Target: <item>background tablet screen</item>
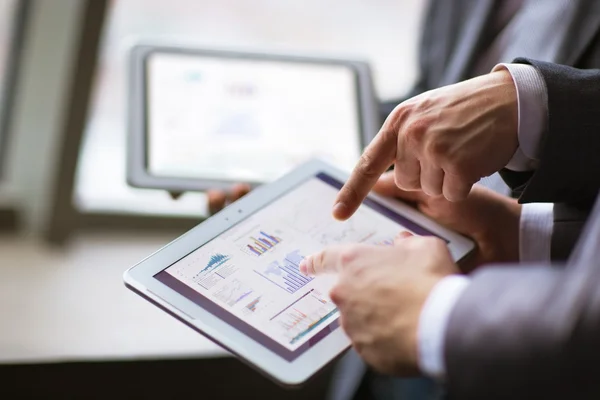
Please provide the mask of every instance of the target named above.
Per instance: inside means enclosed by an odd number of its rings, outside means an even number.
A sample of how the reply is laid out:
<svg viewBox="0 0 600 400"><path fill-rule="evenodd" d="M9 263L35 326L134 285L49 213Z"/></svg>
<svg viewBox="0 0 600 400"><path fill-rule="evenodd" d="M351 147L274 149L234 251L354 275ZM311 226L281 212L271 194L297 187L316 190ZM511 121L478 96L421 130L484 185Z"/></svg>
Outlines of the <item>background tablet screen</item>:
<svg viewBox="0 0 600 400"><path fill-rule="evenodd" d="M349 67L339 65L281 61L262 59L215 57L185 54L151 53L147 62L146 130L147 134L147 169L151 175L164 177L195 178L231 181L263 182L272 180L312 157L319 157L350 171L360 155L361 141L356 73Z"/></svg>
<svg viewBox="0 0 600 400"><path fill-rule="evenodd" d="M403 229L421 235L434 234L372 199L367 199L351 219L344 222L335 221L331 216L331 206L342 183L331 176L321 173L305 182L156 275L157 279L291 362L337 327L338 310L327 296L335 277L308 278L299 273L298 266L303 257L331 245L345 243L365 243L384 246L392 244L394 236Z"/></svg>

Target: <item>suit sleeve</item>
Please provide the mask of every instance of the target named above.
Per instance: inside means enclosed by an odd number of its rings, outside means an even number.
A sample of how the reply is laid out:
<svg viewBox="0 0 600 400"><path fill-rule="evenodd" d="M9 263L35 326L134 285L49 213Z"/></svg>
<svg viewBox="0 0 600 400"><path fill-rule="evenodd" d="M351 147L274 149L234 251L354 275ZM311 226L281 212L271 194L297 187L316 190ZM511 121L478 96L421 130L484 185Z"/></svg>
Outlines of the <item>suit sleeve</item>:
<svg viewBox="0 0 600 400"><path fill-rule="evenodd" d="M509 185L520 193L520 202L542 202L565 203L585 209L591 207L600 187L600 142L600 70L582 70L561 65L521 58L514 61L529 64L536 68L544 78L548 92L548 130L542 137L540 164L534 173L511 173L503 170L503 176Z"/></svg>
<svg viewBox="0 0 600 400"><path fill-rule="evenodd" d="M549 202L556 203L554 210L554 227L551 248L552 259L564 261L568 258L574 245L579 238L591 207L600 187L600 70L582 70L561 65L521 58L514 61L531 65L543 76L548 93L548 131L543 134L541 154L538 167L535 172L516 172L505 170L501 171L501 175L522 203L537 202Z"/></svg>
<svg viewBox="0 0 600 400"><path fill-rule="evenodd" d="M548 266L509 268L505 267L491 268L476 276L457 303L451 315L445 342L448 388L452 397L463 399L478 398L526 398L568 398L575 393L586 399L584 392L600 394L600 319L600 280L596 273L591 288L584 276Z"/></svg>
<svg viewBox="0 0 600 400"><path fill-rule="evenodd" d="M598 242L600 238L600 200L593 218L594 223L587 228L567 266L530 265L486 267L474 274L470 283L456 303L450 315L444 343L448 385L450 396L462 399L525 398L561 399L568 398L596 398L600 392L600 272Z"/></svg>

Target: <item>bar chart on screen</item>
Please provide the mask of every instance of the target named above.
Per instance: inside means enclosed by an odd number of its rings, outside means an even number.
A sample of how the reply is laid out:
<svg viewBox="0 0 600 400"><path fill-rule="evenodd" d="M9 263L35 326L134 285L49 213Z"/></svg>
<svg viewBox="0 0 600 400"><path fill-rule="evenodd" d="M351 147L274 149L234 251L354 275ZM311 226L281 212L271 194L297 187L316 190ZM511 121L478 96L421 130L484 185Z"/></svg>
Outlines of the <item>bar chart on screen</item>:
<svg viewBox="0 0 600 400"><path fill-rule="evenodd" d="M292 252L287 254L283 260L279 261L274 261L270 263L263 269L255 270L256 274L257 273L267 280L290 293L294 293L303 287L313 279L302 274L299 270L299 264L304 258L304 256L300 254L300 250L295 250Z"/></svg>
<svg viewBox="0 0 600 400"><path fill-rule="evenodd" d="M248 298L253 292L253 289L243 282L237 279L233 279L232 281L218 290L214 293L214 297L223 303L231 307L235 305L241 301Z"/></svg>
<svg viewBox="0 0 600 400"><path fill-rule="evenodd" d="M231 262L231 256L216 252L210 255L206 261L198 261L198 263L205 262L200 270L192 276L192 280L205 289L209 289L211 288L220 281L227 278L238 270L237 266Z"/></svg>
<svg viewBox="0 0 600 400"><path fill-rule="evenodd" d="M220 266L230 259L230 257L226 255L218 253L214 253L216 254L211 255L206 265L196 276L196 277L211 271Z"/></svg>
<svg viewBox="0 0 600 400"><path fill-rule="evenodd" d="M282 310L271 318L271 322L275 323L278 328L290 344L295 344L300 341L316 328L322 327L325 322L338 314L338 310L334 303L329 299L324 296L318 291L313 289L308 292L289 306Z"/></svg>
<svg viewBox="0 0 600 400"><path fill-rule="evenodd" d="M258 297L254 299L245 306L246 310L253 313L257 311L257 307L261 299L260 295L259 297Z"/></svg>
<svg viewBox="0 0 600 400"><path fill-rule="evenodd" d="M249 255L259 257L263 255L273 249L283 241L283 238L273 235L261 230L254 235L248 237L242 248L243 252Z"/></svg>
<svg viewBox="0 0 600 400"><path fill-rule="evenodd" d="M252 295L248 296L247 300L245 300L243 308L241 310L242 314L248 317L256 318L262 320L266 318L270 318L273 313L277 311L279 303L269 296L261 293L260 294L254 293Z"/></svg>

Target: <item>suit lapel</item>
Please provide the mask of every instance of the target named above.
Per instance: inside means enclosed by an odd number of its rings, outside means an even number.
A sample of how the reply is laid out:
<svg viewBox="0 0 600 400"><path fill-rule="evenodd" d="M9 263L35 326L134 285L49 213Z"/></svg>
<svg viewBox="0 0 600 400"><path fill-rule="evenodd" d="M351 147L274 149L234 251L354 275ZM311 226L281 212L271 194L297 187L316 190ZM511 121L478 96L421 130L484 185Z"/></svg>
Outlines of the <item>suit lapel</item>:
<svg viewBox="0 0 600 400"><path fill-rule="evenodd" d="M459 5L461 12L454 13L457 17L455 24L464 24L460 32L460 38L455 48L445 75L442 80L441 85L447 85L463 80L467 73L469 67L472 63L479 47L483 39L484 30L490 19L495 1L493 0L461 0Z"/></svg>
<svg viewBox="0 0 600 400"><path fill-rule="evenodd" d="M556 58L556 63L567 65L575 65L591 43L593 39L600 29L600 1L596 0L575 0L578 4L574 17L566 34Z"/></svg>

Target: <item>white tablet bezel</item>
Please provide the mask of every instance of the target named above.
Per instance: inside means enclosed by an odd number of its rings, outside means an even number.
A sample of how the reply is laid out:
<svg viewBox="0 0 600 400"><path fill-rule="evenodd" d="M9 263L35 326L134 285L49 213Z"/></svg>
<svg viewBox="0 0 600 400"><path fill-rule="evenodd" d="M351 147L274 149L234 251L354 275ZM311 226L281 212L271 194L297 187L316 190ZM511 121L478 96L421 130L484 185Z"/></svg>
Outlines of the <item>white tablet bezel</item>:
<svg viewBox="0 0 600 400"><path fill-rule="evenodd" d="M128 138L127 161L127 183L133 187L160 189L176 193L191 191L203 191L209 189L229 189L235 182L243 180L224 180L197 178L186 178L174 176L158 176L151 173L148 168L147 135L147 70L149 57L156 54L177 54L204 57L216 57L226 59L253 60L263 60L312 65L327 65L340 66L351 70L356 79L357 111L360 130L359 145L363 147L368 144L377 132L381 124L377 100L369 64L364 61L293 54L273 53L260 53L241 51L159 45L146 43L138 43L130 46L128 60ZM254 186L265 182L246 182Z"/></svg>
<svg viewBox="0 0 600 400"><path fill-rule="evenodd" d="M155 275L195 250L297 186L320 173L324 173L343 182L348 178L347 174L319 160L312 160L273 183L259 187L248 195L215 215L148 257L124 273L124 281L128 287L253 366L280 383L286 385L298 385L305 381L341 354L349 347L350 343L340 327L336 329L292 361L288 361L240 331L156 279ZM371 194L371 198L395 211L424 228L448 241L448 245L453 258L457 261L469 254L474 248L474 243L465 237L443 227L411 207L394 200L384 198Z"/></svg>

